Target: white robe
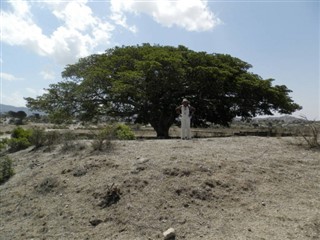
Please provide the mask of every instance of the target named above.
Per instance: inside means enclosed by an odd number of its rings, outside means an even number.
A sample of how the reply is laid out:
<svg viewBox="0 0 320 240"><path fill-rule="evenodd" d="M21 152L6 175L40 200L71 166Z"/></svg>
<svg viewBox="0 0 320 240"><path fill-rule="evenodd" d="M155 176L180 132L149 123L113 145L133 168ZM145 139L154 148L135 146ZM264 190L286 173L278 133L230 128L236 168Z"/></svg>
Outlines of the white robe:
<svg viewBox="0 0 320 240"><path fill-rule="evenodd" d="M184 139L189 139L191 138L190 121L191 117L190 116L190 110L189 106L182 106L181 109L181 138Z"/></svg>

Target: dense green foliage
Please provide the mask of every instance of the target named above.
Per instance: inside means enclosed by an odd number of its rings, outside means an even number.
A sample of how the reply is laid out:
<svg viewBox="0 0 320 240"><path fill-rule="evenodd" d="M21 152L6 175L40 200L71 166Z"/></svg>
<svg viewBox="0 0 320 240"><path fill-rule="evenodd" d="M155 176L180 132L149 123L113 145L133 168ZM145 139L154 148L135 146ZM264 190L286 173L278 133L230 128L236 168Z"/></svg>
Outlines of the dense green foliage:
<svg viewBox="0 0 320 240"><path fill-rule="evenodd" d="M9 111L8 114L10 117L15 118L17 119L16 123L17 125L21 125L23 124L23 120L27 117L27 114L23 111L19 111L15 112L13 111Z"/></svg>
<svg viewBox="0 0 320 240"><path fill-rule="evenodd" d="M26 130L20 127L18 127L14 129L11 135L11 139L9 139L8 143L10 152L16 152L27 148L32 145L30 141L31 135L32 135L32 131L30 130Z"/></svg>
<svg viewBox="0 0 320 240"><path fill-rule="evenodd" d="M249 119L258 115L271 115L275 112L289 114L301 108L288 95L291 91L284 85L278 85L272 86L273 79L262 79L259 75L249 72L251 65L237 58L223 54L209 54L205 52L197 52L190 50L183 46L173 47L144 44L140 46L131 46L117 47L108 50L103 54L95 54L79 60L76 64L68 65L62 73L63 81L49 86L48 92L36 98L26 98L28 108L48 113L50 118L56 122L68 120L75 117L81 120L91 120L102 117L110 117L133 118L136 123L150 123L157 133L158 137L168 137L169 129L177 117L175 109L181 102L182 98L188 98L197 110L192 123L197 126L203 126L208 122L228 125L236 116Z"/></svg>
<svg viewBox="0 0 320 240"><path fill-rule="evenodd" d="M117 124L115 127L115 134L117 139L122 140L133 140L135 139L135 135L131 128L129 126L122 124Z"/></svg>
<svg viewBox="0 0 320 240"><path fill-rule="evenodd" d="M6 156L1 156L0 159L0 184L1 184L7 181L10 177L14 175L14 169L13 171L12 161L10 157Z"/></svg>

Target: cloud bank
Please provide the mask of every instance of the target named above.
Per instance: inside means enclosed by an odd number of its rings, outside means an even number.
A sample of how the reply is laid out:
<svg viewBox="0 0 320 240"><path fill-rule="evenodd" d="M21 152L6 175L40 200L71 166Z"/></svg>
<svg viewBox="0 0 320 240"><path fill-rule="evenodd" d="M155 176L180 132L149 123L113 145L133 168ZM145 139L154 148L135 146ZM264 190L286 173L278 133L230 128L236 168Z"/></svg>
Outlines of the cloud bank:
<svg viewBox="0 0 320 240"><path fill-rule="evenodd" d="M127 22L126 13L145 14L151 17L155 21L163 26L168 27L176 26L189 31L196 31L198 32L211 30L222 22L222 21L211 12L207 5L207 1L197 0L178 0L174 1L166 0L141 1L127 0L111 0L112 19L118 24L132 31L136 31L136 26L129 26Z"/></svg>
<svg viewBox="0 0 320 240"><path fill-rule="evenodd" d="M165 27L178 27L187 31L207 31L212 29L221 22L210 10L207 5L207 1L195 0L179 0L175 1L163 0L144 1L124 0L112 0L109 2L99 2L102 8L105 7L105 14L104 18L97 15L90 6L90 1L86 0L76 0L64 1L60 0L50 1L27 1L17 0L6 2L7 9L2 11L1 20L2 36L1 41L12 46L22 46L32 51L41 56L50 57L60 64L63 65L74 63L78 58L90 55L95 52L100 48L105 49L110 43L112 39L112 35L118 25L127 30L136 33L139 28L133 24L128 23L127 14L134 15L144 14L148 16L154 21ZM39 19L38 15L41 10L46 11L50 13L50 20L54 19L56 25L52 32L45 34L46 29L42 28L39 23L45 24L46 19Z"/></svg>
<svg viewBox="0 0 320 240"><path fill-rule="evenodd" d="M8 73L2 72L0 72L0 80L3 80L11 82L12 81L23 80L23 78L20 78Z"/></svg>
<svg viewBox="0 0 320 240"><path fill-rule="evenodd" d="M23 46L42 56L49 56L56 60L57 63L64 65L74 62L77 58L86 56L90 54L100 45L104 45L109 43L114 26L110 23L99 18L94 15L90 7L87 6L87 1L53 1L43 2L9 1L10 10L2 12L2 41L13 46ZM36 20L32 10L37 7L42 7L50 10L52 14L61 25L54 30L51 35L44 34L42 29L37 25Z"/></svg>

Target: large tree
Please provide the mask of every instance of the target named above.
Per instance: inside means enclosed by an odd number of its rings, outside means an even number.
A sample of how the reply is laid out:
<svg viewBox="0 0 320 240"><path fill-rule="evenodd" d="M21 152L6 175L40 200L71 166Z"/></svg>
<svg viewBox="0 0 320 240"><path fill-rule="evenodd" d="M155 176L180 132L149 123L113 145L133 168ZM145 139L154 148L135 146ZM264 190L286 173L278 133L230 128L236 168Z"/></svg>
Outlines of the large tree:
<svg viewBox="0 0 320 240"><path fill-rule="evenodd" d="M275 112L289 114L302 108L289 97L290 90L285 86L272 85L273 79L262 79L259 75L249 72L251 65L237 58L223 54L209 54L205 52L195 52L183 46L176 47L142 44L144 45L116 47L108 50L102 54L95 54L79 60L76 64L68 65L62 73L63 81L51 85L45 94L36 98L26 98L28 107L34 110L41 110L56 118L63 118L76 117L82 120L91 120L102 115L114 117L129 117L136 116L135 121L139 123L150 123L157 133L157 136L167 138L170 126L174 123L176 117L175 108L181 102L182 98L188 98L197 109L194 121L195 125L202 126L207 122L228 125L236 116L249 119L258 115L271 115Z"/></svg>

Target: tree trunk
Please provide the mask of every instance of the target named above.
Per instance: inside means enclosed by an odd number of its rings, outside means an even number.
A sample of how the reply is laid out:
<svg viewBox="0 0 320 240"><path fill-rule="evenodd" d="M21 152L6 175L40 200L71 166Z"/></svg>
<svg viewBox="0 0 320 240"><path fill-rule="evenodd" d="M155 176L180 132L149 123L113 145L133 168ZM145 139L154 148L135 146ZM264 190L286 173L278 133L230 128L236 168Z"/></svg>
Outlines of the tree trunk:
<svg viewBox="0 0 320 240"><path fill-rule="evenodd" d="M174 121L174 116L172 115L170 116L161 116L156 120L150 123L152 127L153 127L157 134L157 138L163 139L167 139L170 138L169 134L169 130Z"/></svg>
<svg viewBox="0 0 320 240"><path fill-rule="evenodd" d="M157 138L162 139L166 139L170 138L169 133L169 129L168 127L160 126L156 127L158 128L154 128L157 134Z"/></svg>

